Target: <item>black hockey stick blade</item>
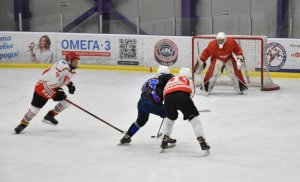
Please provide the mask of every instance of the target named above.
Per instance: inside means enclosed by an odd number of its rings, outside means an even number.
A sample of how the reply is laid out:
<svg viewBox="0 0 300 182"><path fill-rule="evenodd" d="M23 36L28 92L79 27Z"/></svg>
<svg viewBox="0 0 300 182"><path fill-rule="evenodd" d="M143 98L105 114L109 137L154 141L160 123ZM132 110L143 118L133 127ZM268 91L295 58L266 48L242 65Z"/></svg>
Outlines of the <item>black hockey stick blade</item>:
<svg viewBox="0 0 300 182"><path fill-rule="evenodd" d="M158 133L156 136L152 135L151 138L160 138L162 135L162 133Z"/></svg>
<svg viewBox="0 0 300 182"><path fill-rule="evenodd" d="M161 137L162 135L162 133L158 133L156 137L157 138Z"/></svg>

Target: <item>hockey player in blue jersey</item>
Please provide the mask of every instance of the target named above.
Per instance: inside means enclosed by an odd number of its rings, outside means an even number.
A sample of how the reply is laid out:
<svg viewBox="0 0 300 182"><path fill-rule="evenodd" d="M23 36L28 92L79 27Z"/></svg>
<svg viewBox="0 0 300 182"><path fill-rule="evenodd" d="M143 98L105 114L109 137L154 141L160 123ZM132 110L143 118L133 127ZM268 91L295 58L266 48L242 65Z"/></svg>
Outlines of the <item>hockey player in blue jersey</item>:
<svg viewBox="0 0 300 182"><path fill-rule="evenodd" d="M146 124L149 119L150 112L151 113L159 116L162 118L166 118L165 114L163 102L163 92L164 88L167 83L174 75L170 73L169 67L165 66L160 66L157 71L157 75L155 78L151 78L146 81L143 85L141 90L142 90L141 96L138 102L137 109L138 107L138 116L136 120L129 128L125 135L120 141L121 144L127 144L131 142L131 137L142 127ZM173 139L169 142L174 144L177 140Z"/></svg>

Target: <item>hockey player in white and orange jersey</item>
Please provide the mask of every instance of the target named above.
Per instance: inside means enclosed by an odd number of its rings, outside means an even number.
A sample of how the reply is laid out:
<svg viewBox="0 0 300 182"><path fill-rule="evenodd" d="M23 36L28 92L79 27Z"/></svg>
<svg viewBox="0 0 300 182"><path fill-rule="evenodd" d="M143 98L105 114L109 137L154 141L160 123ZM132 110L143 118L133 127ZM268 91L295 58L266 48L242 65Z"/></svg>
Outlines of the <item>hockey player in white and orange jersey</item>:
<svg viewBox="0 0 300 182"><path fill-rule="evenodd" d="M178 118L178 110L181 111L184 117L183 119L189 121L192 125L197 139L202 149L208 151L211 147L206 143L204 133L201 122L198 118L199 112L194 103L192 99L194 95L195 91L195 85L191 79L192 75L189 68L181 68L179 72L179 76L174 77L170 79L164 89L164 93L166 118L163 127L163 134L164 136L162 140L161 147L163 150L169 147L170 141L170 137L175 120Z"/></svg>
<svg viewBox="0 0 300 182"><path fill-rule="evenodd" d="M222 73L222 69L225 67L229 76L233 83L234 88L236 92L242 94L247 88L246 83L243 77L242 73L240 69L244 63L244 59L241 47L237 43L233 38L229 37L226 38L226 34L222 32L219 32L216 37L216 39L211 41L201 54L200 59L196 64L195 68L195 72L201 74L203 67L205 61L211 56L211 63L208 69L203 81L204 92L205 96L210 94L215 84L216 80L220 77Z"/></svg>
<svg viewBox="0 0 300 182"><path fill-rule="evenodd" d="M76 52L68 52L66 55L64 60L59 61L44 71L42 75L37 83L35 87L32 101L29 109L21 121L21 122L15 129L15 133L18 134L27 127L29 123L38 113L42 107L46 104L49 99L53 99L54 101L58 101L58 104L54 108L54 109L49 111L46 115L42 121L49 124L56 125L59 123L54 117L59 113L68 107L69 107L69 103L64 100L67 96L63 90L62 86L67 86L70 94L74 94L75 90L75 87L71 80L70 80L75 73L76 75L76 69L79 68L80 62L79 63L80 57Z"/></svg>

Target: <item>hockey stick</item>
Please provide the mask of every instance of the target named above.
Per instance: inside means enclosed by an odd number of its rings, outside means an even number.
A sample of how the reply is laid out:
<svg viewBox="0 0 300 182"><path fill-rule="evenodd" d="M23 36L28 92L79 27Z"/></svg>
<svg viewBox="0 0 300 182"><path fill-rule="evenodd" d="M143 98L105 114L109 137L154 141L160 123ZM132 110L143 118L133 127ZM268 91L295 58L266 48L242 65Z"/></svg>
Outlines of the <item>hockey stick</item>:
<svg viewBox="0 0 300 182"><path fill-rule="evenodd" d="M63 99L66 101L76 107L87 113L92 116L106 124L122 133L126 133L125 132L118 128L114 126L102 119L93 114L79 106L67 99Z"/></svg>
<svg viewBox="0 0 300 182"><path fill-rule="evenodd" d="M201 110L198 110L198 112L211 112L211 110L209 109L205 109Z"/></svg>
<svg viewBox="0 0 300 182"><path fill-rule="evenodd" d="M250 83L250 79L248 71L248 69L245 62L243 64L245 65L243 65L245 72L246 78L248 83Z"/></svg>
<svg viewBox="0 0 300 182"><path fill-rule="evenodd" d="M242 67L244 68L246 77L248 83L250 83L250 79L247 66L246 65L245 58L243 55L243 61L244 59ZM238 43L242 48L242 44L240 40L239 39Z"/></svg>
<svg viewBox="0 0 300 182"><path fill-rule="evenodd" d="M153 135L152 134L151 138L160 138L158 137L162 136L162 132L161 134L160 131L164 121L164 117L161 123L158 131L156 137Z"/></svg>

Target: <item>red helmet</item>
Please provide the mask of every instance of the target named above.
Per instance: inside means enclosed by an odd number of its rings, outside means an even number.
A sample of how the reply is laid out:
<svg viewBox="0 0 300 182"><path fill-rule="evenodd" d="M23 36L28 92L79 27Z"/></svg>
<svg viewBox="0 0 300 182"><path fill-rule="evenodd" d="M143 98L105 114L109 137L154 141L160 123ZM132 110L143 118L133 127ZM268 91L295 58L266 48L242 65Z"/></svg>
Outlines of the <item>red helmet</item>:
<svg viewBox="0 0 300 182"><path fill-rule="evenodd" d="M65 55L65 59L68 63L71 69L75 69L79 68L80 64L79 59L80 61L80 56L75 52L67 52L66 57Z"/></svg>
<svg viewBox="0 0 300 182"><path fill-rule="evenodd" d="M65 55L65 60L69 62L72 60L80 60L80 56L75 52L70 51L72 52L67 52L66 57Z"/></svg>

